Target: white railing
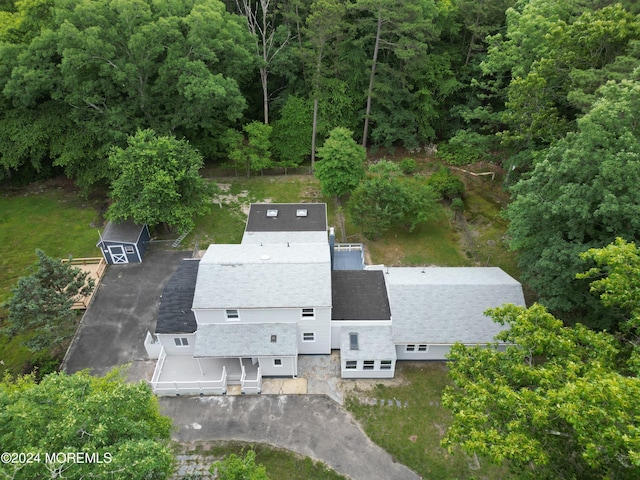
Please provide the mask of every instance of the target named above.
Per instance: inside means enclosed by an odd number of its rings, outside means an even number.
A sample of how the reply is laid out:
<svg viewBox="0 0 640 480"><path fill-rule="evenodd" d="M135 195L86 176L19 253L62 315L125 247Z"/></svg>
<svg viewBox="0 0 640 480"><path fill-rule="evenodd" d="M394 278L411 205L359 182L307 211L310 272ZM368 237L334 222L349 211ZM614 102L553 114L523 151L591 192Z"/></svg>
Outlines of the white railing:
<svg viewBox="0 0 640 480"><path fill-rule="evenodd" d="M338 244L335 244L334 249L334 251L362 251L363 249L363 244L359 243L342 243Z"/></svg>
<svg viewBox="0 0 640 480"><path fill-rule="evenodd" d="M188 381L180 381L156 382L154 383L152 378L152 387L155 394L160 395L212 395L219 395L226 394L227 390L227 378L226 367L223 367L221 379L217 380L202 381L198 380Z"/></svg>
<svg viewBox="0 0 640 480"><path fill-rule="evenodd" d="M155 392L155 386L158 382L159 378L160 378L166 357L166 353L163 347L160 352L152 378L150 383Z"/></svg>
<svg viewBox="0 0 640 480"><path fill-rule="evenodd" d="M242 393L249 394L256 394L261 392L261 371L259 366L257 370L256 380L247 380L245 377L245 372L243 366L243 373L241 383L241 389Z"/></svg>

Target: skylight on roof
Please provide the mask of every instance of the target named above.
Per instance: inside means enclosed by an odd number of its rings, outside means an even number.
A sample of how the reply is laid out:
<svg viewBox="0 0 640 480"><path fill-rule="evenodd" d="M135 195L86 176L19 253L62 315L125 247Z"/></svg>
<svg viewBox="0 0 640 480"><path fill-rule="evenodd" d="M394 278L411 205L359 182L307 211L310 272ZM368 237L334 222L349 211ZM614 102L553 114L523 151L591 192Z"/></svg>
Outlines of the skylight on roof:
<svg viewBox="0 0 640 480"><path fill-rule="evenodd" d="M269 217L274 218L278 216L278 210L276 209L268 209L266 214L268 218Z"/></svg>
<svg viewBox="0 0 640 480"><path fill-rule="evenodd" d="M299 217L307 217L308 211L307 209L297 209L296 212L296 216Z"/></svg>

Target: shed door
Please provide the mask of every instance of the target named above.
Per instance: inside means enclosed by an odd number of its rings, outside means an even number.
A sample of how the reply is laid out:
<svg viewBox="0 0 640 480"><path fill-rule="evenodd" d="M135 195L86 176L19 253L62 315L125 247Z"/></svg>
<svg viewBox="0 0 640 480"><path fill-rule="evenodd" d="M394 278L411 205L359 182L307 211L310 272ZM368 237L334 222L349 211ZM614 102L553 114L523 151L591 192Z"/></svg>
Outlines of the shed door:
<svg viewBox="0 0 640 480"><path fill-rule="evenodd" d="M124 264L128 263L128 259L126 254L122 245L109 245L108 248L113 264Z"/></svg>

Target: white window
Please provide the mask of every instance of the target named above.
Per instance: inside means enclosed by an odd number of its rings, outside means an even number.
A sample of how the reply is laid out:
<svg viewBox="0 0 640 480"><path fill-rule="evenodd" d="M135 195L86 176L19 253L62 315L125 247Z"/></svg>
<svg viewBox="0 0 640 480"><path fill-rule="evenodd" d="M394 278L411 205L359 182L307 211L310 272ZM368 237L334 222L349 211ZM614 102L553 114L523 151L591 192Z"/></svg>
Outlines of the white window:
<svg viewBox="0 0 640 480"><path fill-rule="evenodd" d="M239 320L239 313L237 309L229 309L227 310L226 311L226 316L227 320Z"/></svg>
<svg viewBox="0 0 640 480"><path fill-rule="evenodd" d="M315 333L313 332L304 332L302 335L302 340L305 342L314 342L315 340Z"/></svg>
<svg viewBox="0 0 640 480"><path fill-rule="evenodd" d="M350 360L346 361L346 369L356 369L357 367L357 361L351 360L352 361L348 361Z"/></svg>
<svg viewBox="0 0 640 480"><path fill-rule="evenodd" d="M428 350L428 345L427 345L422 344L418 346L418 351L421 352L427 352Z"/></svg>
<svg viewBox="0 0 640 480"><path fill-rule="evenodd" d="M188 340L187 338L183 337L179 338L174 338L175 345L180 347L183 346L187 346L189 345Z"/></svg>
<svg viewBox="0 0 640 480"><path fill-rule="evenodd" d="M410 345L406 345L406 352L414 352L415 350L415 344L408 344Z"/></svg>
<svg viewBox="0 0 640 480"><path fill-rule="evenodd" d="M302 311L302 315L301 313L302 318L306 318L307 319L316 317L315 316L314 309L312 308L303 308Z"/></svg>
<svg viewBox="0 0 640 480"><path fill-rule="evenodd" d="M390 360L381 360L380 365L380 369L383 370L390 370L392 365L392 361Z"/></svg>
<svg viewBox="0 0 640 480"><path fill-rule="evenodd" d="M374 369L375 361L371 360L365 360L363 363L363 369L366 370L372 370Z"/></svg>
<svg viewBox="0 0 640 480"><path fill-rule="evenodd" d="M278 366L278 367L282 366L282 359L276 358L277 359L273 359L273 362L274 366Z"/></svg>
<svg viewBox="0 0 640 480"><path fill-rule="evenodd" d="M125 253L129 254L133 254L134 252L134 247L132 246L125 246Z"/></svg>

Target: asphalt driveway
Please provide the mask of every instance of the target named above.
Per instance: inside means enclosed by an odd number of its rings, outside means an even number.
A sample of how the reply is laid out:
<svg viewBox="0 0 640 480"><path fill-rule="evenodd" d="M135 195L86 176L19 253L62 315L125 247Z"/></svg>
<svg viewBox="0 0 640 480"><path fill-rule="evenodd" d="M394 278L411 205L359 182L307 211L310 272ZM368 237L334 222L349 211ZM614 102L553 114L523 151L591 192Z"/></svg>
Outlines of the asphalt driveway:
<svg viewBox="0 0 640 480"><path fill-rule="evenodd" d="M389 454L370 440L350 414L334 401L323 395L296 395L290 396L253 395L249 396L177 397L160 397L161 413L172 417L177 428L172 436L174 440L183 443L217 440L231 440L267 443L322 461L338 472L356 480L419 480L419 476L402 464L395 463Z"/></svg>
<svg viewBox="0 0 640 480"><path fill-rule="evenodd" d="M129 363L144 362L150 365L156 362L148 362L144 342L147 331L154 331L160 296L165 284L183 258L191 257L191 252L162 251L156 248L149 248L142 263L109 266L100 284L90 307L85 314L63 364L62 368L70 374L83 369L90 369L92 374L103 375L116 366Z"/></svg>

